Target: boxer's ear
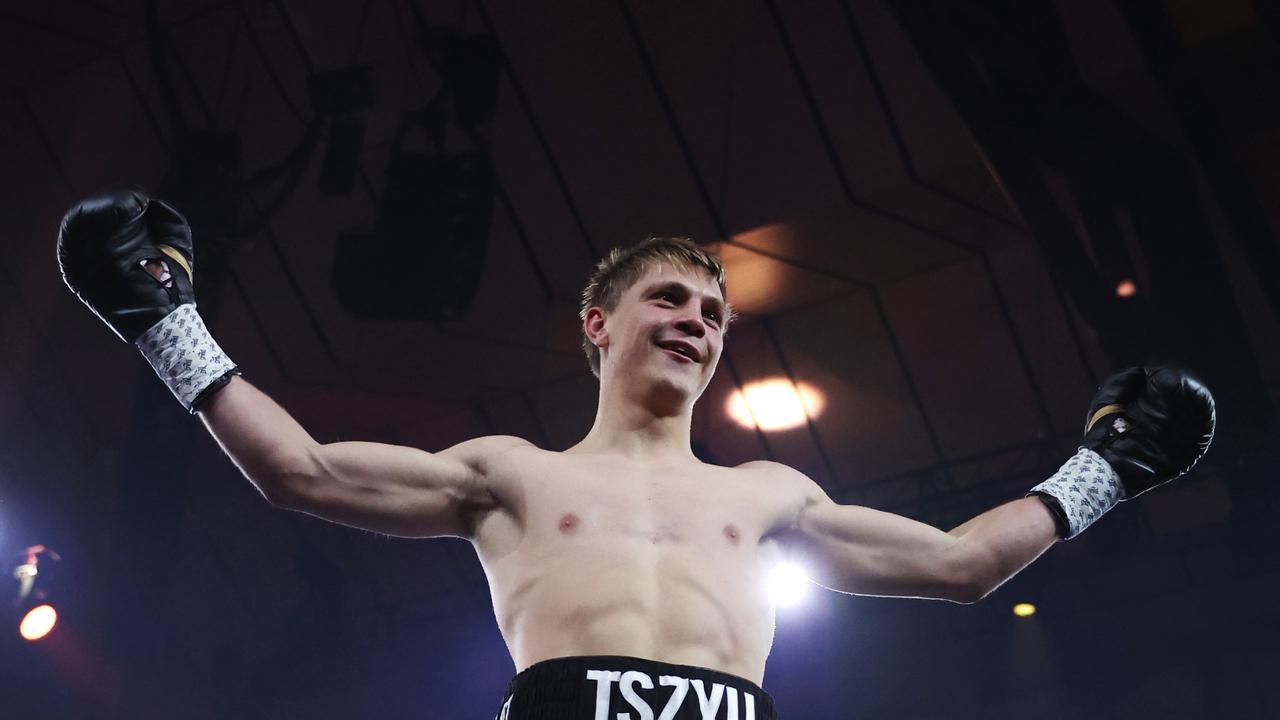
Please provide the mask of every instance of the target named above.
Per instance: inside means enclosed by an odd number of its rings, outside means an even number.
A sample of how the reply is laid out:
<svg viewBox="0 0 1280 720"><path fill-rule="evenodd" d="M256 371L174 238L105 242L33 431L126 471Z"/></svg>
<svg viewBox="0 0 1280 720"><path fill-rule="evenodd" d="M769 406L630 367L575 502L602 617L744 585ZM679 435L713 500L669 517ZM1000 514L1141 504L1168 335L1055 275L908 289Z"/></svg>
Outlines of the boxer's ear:
<svg viewBox="0 0 1280 720"><path fill-rule="evenodd" d="M591 343L597 347L602 349L608 345L608 331L606 327L606 316L603 308L596 306L588 309L583 320L583 332Z"/></svg>

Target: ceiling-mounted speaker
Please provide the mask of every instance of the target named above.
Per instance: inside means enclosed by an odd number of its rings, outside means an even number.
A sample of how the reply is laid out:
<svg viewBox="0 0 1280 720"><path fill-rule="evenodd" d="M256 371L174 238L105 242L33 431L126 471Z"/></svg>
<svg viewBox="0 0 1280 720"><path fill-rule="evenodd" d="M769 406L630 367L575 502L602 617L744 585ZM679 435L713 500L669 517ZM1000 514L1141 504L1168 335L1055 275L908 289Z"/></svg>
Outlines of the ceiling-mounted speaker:
<svg viewBox="0 0 1280 720"><path fill-rule="evenodd" d="M370 321L439 321L459 318L469 309L479 283L485 257L493 207L494 177L488 164L478 152L428 154L404 152L393 155L374 233L343 233L338 240L333 276L334 288L341 305L355 317Z"/></svg>
<svg viewBox="0 0 1280 720"><path fill-rule="evenodd" d="M308 80L308 92L313 111L329 120L327 143L317 186L321 193L332 196L348 195L353 188L357 176L365 131L363 112L377 104L378 99L372 68L363 64L313 74Z"/></svg>
<svg viewBox="0 0 1280 720"><path fill-rule="evenodd" d="M334 118L330 123L328 139L317 185L321 193L331 196L341 196L349 194L353 189L359 170L365 127L363 120L357 116L341 118Z"/></svg>
<svg viewBox="0 0 1280 720"><path fill-rule="evenodd" d="M371 66L357 65L316 73L308 78L308 94L313 109L316 113L327 116L335 116L353 113L373 107L378 101L376 86Z"/></svg>

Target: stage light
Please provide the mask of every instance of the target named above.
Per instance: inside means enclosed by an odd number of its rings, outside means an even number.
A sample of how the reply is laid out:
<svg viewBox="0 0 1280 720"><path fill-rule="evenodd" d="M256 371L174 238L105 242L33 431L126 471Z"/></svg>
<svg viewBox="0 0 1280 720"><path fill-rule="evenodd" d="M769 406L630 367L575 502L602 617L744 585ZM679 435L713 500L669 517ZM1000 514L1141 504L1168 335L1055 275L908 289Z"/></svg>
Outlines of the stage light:
<svg viewBox="0 0 1280 720"><path fill-rule="evenodd" d="M51 605L43 604L28 611L20 622L19 632L22 637L29 641L37 641L48 635L54 627L57 621L57 612Z"/></svg>
<svg viewBox="0 0 1280 720"><path fill-rule="evenodd" d="M1137 291L1136 283L1129 279L1124 279L1117 284L1115 292L1118 297L1127 298L1136 295Z"/></svg>
<svg viewBox="0 0 1280 720"><path fill-rule="evenodd" d="M61 560L57 553L41 545L34 545L27 548L21 553L22 561L13 569L12 576L18 583L18 590L13 606L18 621L20 635L30 641L38 640L48 635L53 629L57 621L57 612L50 603L49 593L53 564Z"/></svg>
<svg viewBox="0 0 1280 720"><path fill-rule="evenodd" d="M825 407L825 396L818 390L807 383L797 381L793 383L789 378L777 377L749 383L729 397L726 409L731 418L743 427L768 431L786 430L804 425L808 419L816 419Z"/></svg>
<svg viewBox="0 0 1280 720"><path fill-rule="evenodd" d="M1018 603L1013 606L1013 613L1019 617L1029 617L1035 614L1037 609L1034 604L1022 602L1024 603Z"/></svg>
<svg viewBox="0 0 1280 720"><path fill-rule="evenodd" d="M812 587L812 583L802 567L793 563L782 563L775 567L770 574L768 580L768 590L771 598L778 607L789 607L797 605L807 597Z"/></svg>

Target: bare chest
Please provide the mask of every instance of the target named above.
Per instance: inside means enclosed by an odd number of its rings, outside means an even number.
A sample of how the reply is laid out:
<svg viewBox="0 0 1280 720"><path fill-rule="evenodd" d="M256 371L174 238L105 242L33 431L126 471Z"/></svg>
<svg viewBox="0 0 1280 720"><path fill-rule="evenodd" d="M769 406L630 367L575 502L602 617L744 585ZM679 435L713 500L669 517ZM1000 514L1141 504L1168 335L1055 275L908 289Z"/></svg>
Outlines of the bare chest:
<svg viewBox="0 0 1280 720"><path fill-rule="evenodd" d="M686 545L710 552L754 547L776 521L777 505L775 494L745 473L716 466L650 466L562 456L558 459L528 466L521 485L525 490L518 518L523 542L542 543L616 542L656 545Z"/></svg>
<svg viewBox="0 0 1280 720"><path fill-rule="evenodd" d="M570 462L562 464L562 471L532 494L525 518L532 537L589 538L602 539L609 537L640 543L659 544L685 544L711 551L754 546L768 529L772 504L767 493L733 470L711 466L688 466L682 467L610 465L605 462Z"/></svg>

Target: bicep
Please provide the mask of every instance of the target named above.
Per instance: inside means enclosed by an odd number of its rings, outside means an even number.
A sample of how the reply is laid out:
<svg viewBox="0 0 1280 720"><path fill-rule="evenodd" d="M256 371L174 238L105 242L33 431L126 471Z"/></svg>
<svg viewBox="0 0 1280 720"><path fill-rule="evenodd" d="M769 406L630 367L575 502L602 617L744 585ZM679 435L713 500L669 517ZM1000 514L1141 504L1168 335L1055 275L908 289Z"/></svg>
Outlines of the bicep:
<svg viewBox="0 0 1280 720"><path fill-rule="evenodd" d="M955 539L937 528L894 514L858 506L836 504L823 494L819 497L810 497L792 525L780 535L784 549L799 560L814 581L825 587L842 592L865 595L946 599L961 599L969 596L969 581L956 557Z"/></svg>
<svg viewBox="0 0 1280 720"><path fill-rule="evenodd" d="M339 442L311 447L306 463L286 480L285 507L346 525L403 537L469 536L476 515L492 503L484 454L494 442L483 437L435 454L409 447L370 442Z"/></svg>

